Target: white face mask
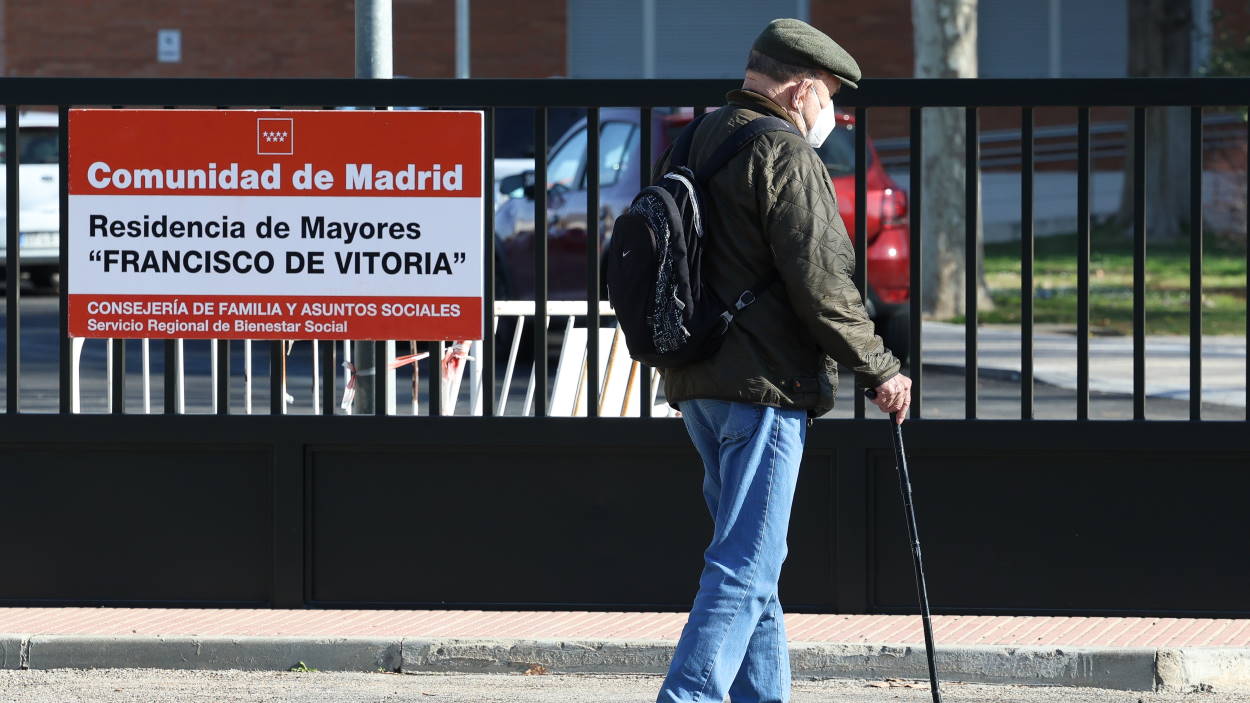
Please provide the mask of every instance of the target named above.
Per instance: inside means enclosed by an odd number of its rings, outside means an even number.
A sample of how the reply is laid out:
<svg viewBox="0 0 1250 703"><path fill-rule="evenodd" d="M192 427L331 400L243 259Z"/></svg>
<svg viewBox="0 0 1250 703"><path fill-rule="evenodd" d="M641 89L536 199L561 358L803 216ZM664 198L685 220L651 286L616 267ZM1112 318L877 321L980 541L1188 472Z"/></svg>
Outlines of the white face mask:
<svg viewBox="0 0 1250 703"><path fill-rule="evenodd" d="M821 109L815 123L809 126L805 135L808 143L815 148L819 148L836 126L836 114L833 102L832 101ZM812 94L819 105L819 97L814 88L810 87Z"/></svg>

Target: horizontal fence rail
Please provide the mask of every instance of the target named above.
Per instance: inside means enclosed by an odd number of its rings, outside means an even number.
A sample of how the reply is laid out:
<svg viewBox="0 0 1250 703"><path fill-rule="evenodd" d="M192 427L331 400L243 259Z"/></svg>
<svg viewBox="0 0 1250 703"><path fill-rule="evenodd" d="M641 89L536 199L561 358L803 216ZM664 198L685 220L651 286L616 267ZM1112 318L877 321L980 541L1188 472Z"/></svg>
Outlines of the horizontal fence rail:
<svg viewBox="0 0 1250 703"><path fill-rule="evenodd" d="M61 292L56 313L56 409L60 412L254 414L268 408L269 414L352 414L351 394L368 384L376 398L373 415L670 415L656 371L630 365L612 312L600 299L603 244L610 231L598 168L585 168L586 296L580 301L550 300L551 253L546 236L533 237L534 300L511 301L498 289L500 258L491 214L504 199L494 186L497 108L524 107L533 111L533 144L549 144L561 137L549 128L551 108L574 107L585 110L587 164L600 164L603 109L624 105L638 114L633 144L639 187L649 183L653 158L672 136L653 127L657 119L681 118L681 105L700 115L739 82L719 80L617 80L82 79L2 78L9 126L18 125L24 106L57 105L60 158L60 228L67 230L68 109L79 106L233 107L456 106L485 112L484 200L487 214L483 237L486 322L480 340L464 345L402 340L377 343L367 358L353 358L353 345L316 341L213 341L204 346L166 338L154 355L150 340L69 340L66 333L67 290L72 279L64 235L59 255ZM1076 262L1075 419L1091 420L1091 246L1091 170L1094 157L1130 156L1133 213L1131 410L1125 419L1146 420L1146 403L1146 162L1154 144L1146 143L1147 107L1180 106L1189 110L1189 251L1188 418L1203 419L1203 150L1245 142L1235 115L1203 113L1205 108L1243 105L1250 79L1142 79L930 80L867 80L861 90L839 93L839 104L854 114L853 221L847 222L856 250L855 283L868 303L874 296L872 267L867 264L874 191L869 190L872 111L896 106L909 109L908 136L878 140L874 152L907 150L882 162L909 166L910 180L904 239L910 248L910 290L905 303L908 371L914 380L912 418L924 418L926 375L922 366L926 223L922 129L928 109L962 107L964 152L962 417L973 420L983 415L981 363L986 356L979 305L982 263L977 246L981 200L979 169L1009 160L1020 165L1021 298L1018 384L1021 420L1037 418L1034 232L1037 164L1062 158L1076 161ZM21 214L19 128L7 131L5 363L6 412L42 411L34 394L23 392L22 340L31 334L19 288ZM1020 130L981 131L979 109L994 107L1019 108ZM1034 108L1050 106L1075 108L1076 127L1034 127ZM1090 109L1127 106L1133 117L1126 123L1090 124ZM532 201L534 231L551 230L555 213L544 197ZM844 416L864 418L866 404L857 392L841 399ZM547 183L548 154L540 147L533 162L534 183ZM1114 137L1117 147L1100 152L1095 137ZM131 404L135 382L142 388L138 406ZM629 380L622 389L612 386L621 373ZM1217 127L1220 136L1215 143L1203 136Z"/></svg>

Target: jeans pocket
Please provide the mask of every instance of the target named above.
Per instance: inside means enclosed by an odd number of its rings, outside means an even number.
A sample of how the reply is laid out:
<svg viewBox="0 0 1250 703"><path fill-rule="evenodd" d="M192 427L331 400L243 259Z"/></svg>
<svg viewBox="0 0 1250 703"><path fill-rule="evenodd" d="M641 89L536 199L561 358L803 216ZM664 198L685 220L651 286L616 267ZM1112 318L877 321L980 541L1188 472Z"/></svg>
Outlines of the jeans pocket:
<svg viewBox="0 0 1250 703"><path fill-rule="evenodd" d="M721 441L728 441L738 440L753 433L760 424L764 410L763 406L753 404L734 402L728 402L725 418L721 425Z"/></svg>

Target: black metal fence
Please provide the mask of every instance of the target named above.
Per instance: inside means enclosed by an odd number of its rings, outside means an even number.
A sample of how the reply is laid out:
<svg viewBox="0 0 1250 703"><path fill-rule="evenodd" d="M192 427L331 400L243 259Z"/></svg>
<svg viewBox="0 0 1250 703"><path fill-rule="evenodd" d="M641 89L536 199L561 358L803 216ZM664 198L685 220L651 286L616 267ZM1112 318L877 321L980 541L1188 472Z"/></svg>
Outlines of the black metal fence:
<svg viewBox="0 0 1250 703"><path fill-rule="evenodd" d="M1089 419L1090 372L1089 367L1091 107L1126 106L1133 111L1133 193L1145 193L1146 107L1185 105L1191 110L1190 229L1190 419L1200 419L1202 404L1202 117L1204 107L1237 106L1248 84L1245 79L1084 80L881 80L839 95L839 103L854 110L856 121L856 202L866 203L866 145L874 108L907 108L910 113L910 153L919 155L923 148L922 112L927 107L964 107L968 174L979 165L978 108L1007 106L1019 108L1021 179L1021 359L1019 376L1021 419L1034 418L1033 289L1034 109L1051 106L1076 107L1078 265L1077 288L1076 420ZM460 81L37 79L5 79L8 124L15 125L22 105L57 105L61 119L61 232L67 231L67 112L70 106L146 106L323 107L327 105L458 106L484 110L487 130L484 171L487 220L483 238L486 311L494 309L495 235L489 213L494 211L494 111L501 107L533 107L536 113L534 144L549 144L546 116L548 107L586 107L588 133L597 135L600 106L638 106L643 181L652 163L652 109L675 105L716 106L734 82L709 80L599 81L557 80L533 81L485 80ZM1137 196L1132 229L1135 245L1133 285L1133 419L1145 419L1146 222L1143 198ZM919 157L910 159L910 359L922 358L923 175ZM7 280L18 281L20 217L18 131L7 130ZM19 297L17 287L10 285L6 297L6 412L20 412L21 368ZM978 417L978 320L975 276L966 277L965 418ZM71 353L65 325L66 295L72 275L62 236L58 407L61 414L71 412ZM545 416L548 411L547 327L537 324L534 336L534 415ZM599 299L601 249L599 217L586 217L587 301ZM548 250L545 237L534 237L535 319L547 319ZM333 415L336 362L333 344L320 342L320 412ZM487 314L482 351L483 394L490 399L497 393L495 330ZM125 413L125 344L113 342L110 412ZM867 207L857 207L853 227L857 252L856 284L867 292ZM178 350L173 340L164 342L164 411L176 412ZM216 413L231 413L229 353L216 355ZM588 335L588 406L593 416L597 408L599 339ZM977 230L978 179L968 178L965 225L969 241ZM281 363L270 364L270 412L282 414ZM911 364L915 398L911 417L924 417L924 367ZM587 213L599 211L599 172L587 168ZM429 414L441 413L440 375L429 373ZM545 183L548 154L537 148L534 180ZM378 399L392 393L386 373L373 376ZM547 200L534 198L534 222L547 222ZM652 376L640 373L640 398L650 399ZM587 328L598 329L600 312L590 305ZM977 249L965 247L968 270L975 270ZM864 401L854 393L854 418L864 417ZM588 158L598 159L598 138L588 140ZM269 350L273 361L284 355L278 341ZM379 345L374 363L380 368L386 360ZM493 403L485 403L483 415L493 415ZM650 402L641 402L643 416L651 412Z"/></svg>
<svg viewBox="0 0 1250 703"><path fill-rule="evenodd" d="M2 542L16 578L0 589L0 603L230 604L260 606L405 606L685 608L694 590L705 518L697 488L700 470L678 423L650 418L651 377L641 374L641 420L596 419L600 344L588 335L588 418L549 418L548 331L534 326L535 418L493 418L494 403L484 403L481 418L282 417L281 342L270 342L270 417L230 417L229 354L217 356L216 417L182 417L176 411L178 346L164 342L164 417L126 417L124 354L116 341L110 416L73 415L66 296L74 273L61 237L57 414L20 413L19 213L18 112L23 105L56 105L60 116L61 233L68 232L67 116L70 106L450 106L485 110L485 310L494 310L493 127L497 107L535 108L534 144L546 145L549 107L586 107L590 134L598 134L600 107L623 106L640 109L642 174L650 172L653 110L675 105L718 106L735 81L6 79L0 85L7 109L6 419L0 423L0 448L7 491L0 506L16 525L57 523L39 534L14 529ZM1125 105L1133 111L1134 193L1144 193L1146 107L1180 105L1192 110L1190 182L1190 420L1202 420L1202 110L1246 102L1250 79L1145 79L1141 80L877 80L838 96L856 117L856 282L866 292L866 150L872 115L879 107L908 109L912 154L922 149L925 108L965 108L968 172L976 171L979 108L1019 108L1022 149L1022 288L1021 421L967 422L978 418L978 321L975 276L967 276L964 420L924 419L924 365L914 362L911 437L917 499L932 565L931 594L936 612L1250 613L1250 566L1221 556L1250 526L1243 510L1209 508L1247 490L1250 441L1241 424L1146 422L1146 218L1140 196L1134 212L1132 421L1090 424L1090 108ZM910 611L905 536L894 510L887 437L855 394L853 420L817 423L809 439L784 585L792 610L857 612ZM1073 106L1078 113L1078 290L1076 422L1030 422L1035 416L1033 285L1034 109ZM910 159L910 359L922 359L923 163ZM598 217L587 217L586 300L598 301L600 243ZM539 235L534 246L535 319L547 318L548 243ZM336 361L332 344L320 343L321 415L333 415ZM496 340L489 313L483 333L482 394L496 396ZM589 168L586 212L598 212L599 169ZM430 373L429 415L440 416L440 374ZM537 148L535 183L546 183L547 155ZM966 182L968 213L977 213L977 178ZM534 198L534 223L547 222L546 198ZM391 393L385 373L373 378L378 399ZM1178 564L1175 578L1158 579L1159 563ZM600 326L598 306L587 305L587 328ZM598 139L588 140L589 163L598 163ZM967 247L967 266L976 270L976 248ZM975 237L976 217L966 218L966 233Z"/></svg>

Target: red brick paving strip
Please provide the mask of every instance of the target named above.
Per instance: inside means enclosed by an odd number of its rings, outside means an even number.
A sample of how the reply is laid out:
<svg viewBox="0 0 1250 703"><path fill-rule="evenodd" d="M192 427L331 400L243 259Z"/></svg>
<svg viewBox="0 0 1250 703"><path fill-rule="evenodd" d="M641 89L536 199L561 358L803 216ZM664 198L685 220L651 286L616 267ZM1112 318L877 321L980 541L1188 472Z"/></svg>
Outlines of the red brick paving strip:
<svg viewBox="0 0 1250 703"><path fill-rule="evenodd" d="M587 611L500 611L180 609L114 608L0 608L0 633L125 635L360 636L397 637L639 639L676 640L685 624L686 613L626 613ZM1140 647L1215 646L1250 647L1250 620L1190 618L1080 618L1066 617L934 616L935 637L939 644L958 645L990 644ZM919 644L924 640L918 615L787 614L787 633L792 642Z"/></svg>

